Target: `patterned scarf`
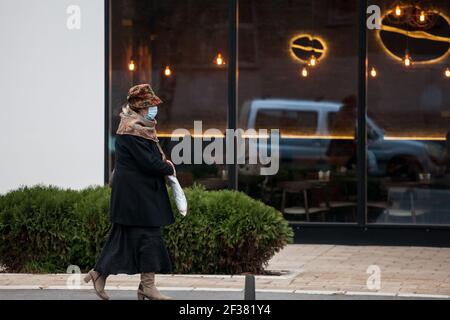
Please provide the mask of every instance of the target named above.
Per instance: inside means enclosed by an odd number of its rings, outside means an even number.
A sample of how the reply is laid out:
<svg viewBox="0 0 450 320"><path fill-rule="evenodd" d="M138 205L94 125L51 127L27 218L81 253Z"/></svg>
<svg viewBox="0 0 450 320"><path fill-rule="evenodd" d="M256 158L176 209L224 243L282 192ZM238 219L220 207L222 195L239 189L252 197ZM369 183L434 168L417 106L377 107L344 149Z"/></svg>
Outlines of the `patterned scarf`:
<svg viewBox="0 0 450 320"><path fill-rule="evenodd" d="M125 134L137 136L150 140L155 141L164 161L166 160L165 155L159 143L157 136L156 128L157 120L148 120L133 110L128 105L122 109L120 116L121 120L116 134L123 135Z"/></svg>

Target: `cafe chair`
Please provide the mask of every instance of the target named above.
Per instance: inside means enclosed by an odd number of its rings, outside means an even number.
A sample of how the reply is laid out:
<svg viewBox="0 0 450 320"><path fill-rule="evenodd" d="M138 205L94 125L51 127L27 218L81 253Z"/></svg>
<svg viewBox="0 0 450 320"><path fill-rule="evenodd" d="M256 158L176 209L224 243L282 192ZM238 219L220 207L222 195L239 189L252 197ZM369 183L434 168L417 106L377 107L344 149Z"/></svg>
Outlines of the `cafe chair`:
<svg viewBox="0 0 450 320"><path fill-rule="evenodd" d="M286 181L279 184L279 185L282 192L281 211L285 216L288 215L295 217L302 220L311 221L311 215L313 215L327 211L329 209L325 207L310 207L309 202L308 196L310 191L312 187L310 183L302 181ZM291 194L297 195L303 201L303 205L296 206L286 207L286 205L288 198Z"/></svg>
<svg viewBox="0 0 450 320"><path fill-rule="evenodd" d="M417 223L417 217L424 215L426 211L423 205L424 201L426 198L427 190L421 190L417 188L409 187L390 187L388 190L388 199L389 207L385 211L385 223L393 219L398 221L411 219L413 223Z"/></svg>

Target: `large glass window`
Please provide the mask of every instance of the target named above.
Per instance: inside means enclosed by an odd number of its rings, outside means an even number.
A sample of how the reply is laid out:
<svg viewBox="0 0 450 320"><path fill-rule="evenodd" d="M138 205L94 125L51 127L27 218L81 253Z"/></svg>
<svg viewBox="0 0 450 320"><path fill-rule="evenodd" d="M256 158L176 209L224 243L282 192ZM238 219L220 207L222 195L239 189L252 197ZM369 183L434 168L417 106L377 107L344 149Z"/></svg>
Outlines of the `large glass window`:
<svg viewBox="0 0 450 320"><path fill-rule="evenodd" d="M356 222L356 142L355 138L357 99L358 28L357 1L300 0L296 1L282 0L240 0L239 6L239 123L243 129L280 129L280 166L277 175L259 176L259 171L250 169L245 165L239 166L239 189L279 209L290 222Z"/></svg>
<svg viewBox="0 0 450 320"><path fill-rule="evenodd" d="M260 165L251 163L245 153L246 163L236 165L238 172L238 189L277 208L290 222L333 222L356 223L357 181L366 179L367 203L367 221L371 224L425 224L438 225L450 223L450 59L450 4L447 0L424 1L369 0L367 4L381 7L381 25L379 30L368 30L367 75L359 74L358 61L363 58L359 49L360 24L366 17L358 16L358 0L239 0L238 21L238 67L236 71L238 78L238 128L256 130L256 137L268 136L263 130L279 129L279 168L275 174L261 175ZM114 167L114 136L128 89L136 83L150 83L163 101L158 117L158 133L166 153L170 155L175 145L173 129L186 129L191 135L192 163L195 159L194 145L199 142L203 152L208 144L223 140L228 121L229 95L233 89L228 84L229 7L231 1L187 0L111 0L110 87L110 169ZM219 163L206 164L203 153L198 164L178 166L178 175L183 187L196 182L211 190L228 187L226 160L221 149L215 155ZM357 176L357 141L366 142L367 160L367 177ZM358 106L367 106L367 136L360 140L356 137ZM367 101L358 101L358 80L367 76ZM247 131L246 153L254 141L253 131ZM256 146L273 146L260 138ZM194 128L195 121L201 121L200 127Z"/></svg>
<svg viewBox="0 0 450 320"><path fill-rule="evenodd" d="M444 224L450 224L449 134L450 130L450 72L449 68L450 33L450 3L446 0L424 1L384 1L369 1L380 6L382 10L381 30L369 31L368 54L368 138L367 146L368 166L368 223Z"/></svg>

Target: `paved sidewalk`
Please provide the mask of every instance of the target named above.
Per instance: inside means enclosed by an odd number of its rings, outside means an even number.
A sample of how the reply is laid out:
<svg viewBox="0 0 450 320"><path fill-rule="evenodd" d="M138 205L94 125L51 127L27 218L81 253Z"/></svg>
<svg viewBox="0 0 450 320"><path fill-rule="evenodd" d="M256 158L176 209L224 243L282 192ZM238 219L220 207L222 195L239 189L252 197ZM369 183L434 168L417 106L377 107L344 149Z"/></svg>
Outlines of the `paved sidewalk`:
<svg viewBox="0 0 450 320"><path fill-rule="evenodd" d="M91 288L90 290L0 290L0 301L5 300L100 300ZM424 300L437 300L431 298L390 296L364 295L352 295L338 294L334 295L318 294L268 292L256 292L255 300ZM187 291L177 290L162 290L162 293L170 296L176 300L244 300L244 293L241 291L220 291L198 290ZM112 300L137 300L136 293L136 289L132 290L108 290L107 292Z"/></svg>
<svg viewBox="0 0 450 320"><path fill-rule="evenodd" d="M415 295L446 298L450 297L450 248L400 247L376 246L299 245L289 245L273 257L267 269L277 271L284 271L281 276L256 276L256 288L258 292L267 292L315 294L329 294L399 296L407 297ZM244 276L188 275L157 275L157 284L161 289L176 290L199 290L203 289L223 291L241 291L244 286ZM64 274L50 275L0 274L0 289L65 289L69 276ZM111 290L130 290L136 287L139 281L139 275L133 276L120 275L109 277L107 287ZM379 267L381 277L380 288L372 290L367 287L367 281L370 276L367 272L369 265ZM91 288L82 284L81 289Z"/></svg>

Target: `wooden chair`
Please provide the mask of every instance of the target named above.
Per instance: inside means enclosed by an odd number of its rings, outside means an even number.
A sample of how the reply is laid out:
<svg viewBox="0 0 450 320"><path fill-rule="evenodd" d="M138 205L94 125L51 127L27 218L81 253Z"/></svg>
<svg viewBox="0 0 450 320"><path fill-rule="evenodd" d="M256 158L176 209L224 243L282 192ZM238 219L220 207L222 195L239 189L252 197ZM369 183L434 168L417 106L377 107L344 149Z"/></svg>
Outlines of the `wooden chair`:
<svg viewBox="0 0 450 320"><path fill-rule="evenodd" d="M311 190L312 186L310 183L303 181L285 181L279 183L279 186L282 191L282 196L281 211L284 215L288 215L304 217L309 222L312 214L328 211L328 208L320 207L310 207L308 199L308 191ZM286 203L288 194L295 194L301 196L303 200L303 206L298 206L286 207Z"/></svg>

